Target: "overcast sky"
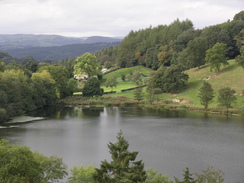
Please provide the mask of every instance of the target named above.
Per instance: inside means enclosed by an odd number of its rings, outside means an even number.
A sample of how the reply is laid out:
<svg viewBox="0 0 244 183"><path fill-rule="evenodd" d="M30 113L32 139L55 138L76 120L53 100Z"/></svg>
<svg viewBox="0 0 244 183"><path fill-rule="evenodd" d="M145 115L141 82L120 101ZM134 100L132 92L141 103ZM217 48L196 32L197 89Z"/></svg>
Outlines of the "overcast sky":
<svg viewBox="0 0 244 183"><path fill-rule="evenodd" d="M193 23L195 28L203 28L208 26L225 22L229 19L232 20L235 14L244 9L244 0L0 0L0 34L56 34L66 36L72 36L79 37L99 35L102 36L125 36L132 30L137 30L146 28L150 26L155 27L164 24L169 24L178 18L181 20L190 19Z"/></svg>

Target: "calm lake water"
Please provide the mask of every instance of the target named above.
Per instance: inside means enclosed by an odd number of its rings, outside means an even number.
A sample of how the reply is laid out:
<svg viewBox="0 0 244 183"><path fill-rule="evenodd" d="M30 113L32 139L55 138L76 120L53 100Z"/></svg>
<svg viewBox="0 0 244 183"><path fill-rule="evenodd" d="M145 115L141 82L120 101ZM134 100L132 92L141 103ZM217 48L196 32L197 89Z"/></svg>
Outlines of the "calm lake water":
<svg viewBox="0 0 244 183"><path fill-rule="evenodd" d="M146 168L151 167L157 170L161 173L169 175L173 179L174 175L182 179L183 170L188 166L191 173L195 172L199 173L209 166L213 166L216 170L221 169L224 173L225 182L232 182L239 181L240 183L244 182L244 119L236 117L229 117L218 115L210 115L194 113L180 112L147 110L131 108L101 108L97 109L83 108L65 108L57 110L48 110L30 115L47 117L47 119L30 123L20 124L18 128L0 129L0 138L4 138L20 145L25 145L30 147L34 151L38 151L48 156L55 155L62 158L65 163L71 168L74 165L82 165L86 166L92 164L99 167L101 161L106 160L110 161L110 156L107 146L108 142L116 142L117 133L122 130L125 138L130 144L129 151L139 151L137 160L142 159Z"/></svg>

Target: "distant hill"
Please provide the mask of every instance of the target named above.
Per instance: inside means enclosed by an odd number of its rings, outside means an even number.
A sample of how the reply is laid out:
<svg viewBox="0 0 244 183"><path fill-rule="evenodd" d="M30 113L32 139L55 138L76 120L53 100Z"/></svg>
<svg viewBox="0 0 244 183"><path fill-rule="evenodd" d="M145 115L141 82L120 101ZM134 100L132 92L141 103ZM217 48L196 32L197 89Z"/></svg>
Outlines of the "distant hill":
<svg viewBox="0 0 244 183"><path fill-rule="evenodd" d="M61 60L63 59L76 57L86 52L92 52L90 53L112 46L121 44L119 42L115 43L102 43L82 44L76 44L60 46L50 47L31 47L27 48L9 49L3 51L9 53L12 57L17 58L19 58L25 56L32 56L36 59L38 60L49 59Z"/></svg>
<svg viewBox="0 0 244 183"><path fill-rule="evenodd" d="M80 44L101 43L106 43L121 42L122 40L123 39L115 38L98 36L94 36L86 38L68 37L61 36L57 35L43 35L23 34L0 34L0 50L5 51L5 50L22 48L31 47L44 47L61 46L75 44Z"/></svg>
<svg viewBox="0 0 244 183"><path fill-rule="evenodd" d="M56 35L43 35L23 34L8 34L10 35L4 34L0 34L0 45L2 49L18 48L29 47L41 47L60 46L72 44L80 44L84 42L84 39L71 37L67 37Z"/></svg>
<svg viewBox="0 0 244 183"><path fill-rule="evenodd" d="M122 40L123 39L115 38L108 37L96 36L91 36L93 37L89 37L83 42L86 43L99 43L104 42L108 43L117 42L121 42Z"/></svg>
<svg viewBox="0 0 244 183"><path fill-rule="evenodd" d="M123 39L98 36L94 36L86 38L67 37L56 35L42 35L24 34L20 34L6 35L0 34L0 51L6 52L10 54L13 58L19 58L25 56L33 56L36 60L49 59L53 59L57 60L76 57L86 52L94 52L114 45L118 45Z"/></svg>

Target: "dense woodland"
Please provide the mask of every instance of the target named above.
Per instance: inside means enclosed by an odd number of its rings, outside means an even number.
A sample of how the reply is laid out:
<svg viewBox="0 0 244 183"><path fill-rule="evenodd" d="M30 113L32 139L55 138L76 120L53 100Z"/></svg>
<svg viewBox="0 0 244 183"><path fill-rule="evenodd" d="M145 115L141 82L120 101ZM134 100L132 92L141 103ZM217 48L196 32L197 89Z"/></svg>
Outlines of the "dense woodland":
<svg viewBox="0 0 244 183"><path fill-rule="evenodd" d="M221 43L226 44L226 59L233 59L240 54L240 48L243 43L244 20L243 18L244 10L234 16L232 21L228 20L227 22L220 24L207 27L203 29L195 29L193 23L188 19L181 21L178 19L169 25L160 25L156 27L151 27L136 31L132 31L126 36L118 47L113 47L114 49L109 48L96 53L101 64L103 64L104 60L113 61L113 64L117 64L117 66L122 68L140 65L156 70L161 66L167 66L180 64L180 63L184 65L186 69L197 67L205 64L205 52L217 43Z"/></svg>

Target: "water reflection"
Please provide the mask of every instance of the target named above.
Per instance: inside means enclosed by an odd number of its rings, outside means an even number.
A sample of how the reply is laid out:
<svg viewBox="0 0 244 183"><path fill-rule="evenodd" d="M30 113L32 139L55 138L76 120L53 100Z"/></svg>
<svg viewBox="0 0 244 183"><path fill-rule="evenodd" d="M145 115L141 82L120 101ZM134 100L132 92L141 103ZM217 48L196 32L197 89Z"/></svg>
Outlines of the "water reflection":
<svg viewBox="0 0 244 183"><path fill-rule="evenodd" d="M244 127L243 118L208 114L200 113L189 113L185 111L177 111L114 107L112 108L58 108L50 109L33 113L34 116L40 116L47 117L47 120L20 125L20 128L12 129L2 129L0 132L0 138L4 138L8 139L12 142L17 142L21 145L25 145L30 146L32 150L36 150L46 155L56 155L63 158L65 162L71 167L75 164L78 165L82 164L86 166L92 164L99 166L101 161L105 159L110 160L107 145L109 141L114 142L118 131L123 130L125 137L130 142L130 150L135 151L139 151L138 159L142 159L146 167L152 167L158 170L159 172L173 176L181 177L185 167L189 167L193 172L198 172L211 166L224 171L226 182L231 182L244 180Z"/></svg>

